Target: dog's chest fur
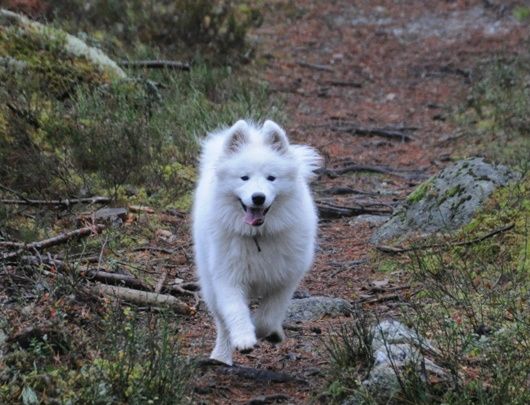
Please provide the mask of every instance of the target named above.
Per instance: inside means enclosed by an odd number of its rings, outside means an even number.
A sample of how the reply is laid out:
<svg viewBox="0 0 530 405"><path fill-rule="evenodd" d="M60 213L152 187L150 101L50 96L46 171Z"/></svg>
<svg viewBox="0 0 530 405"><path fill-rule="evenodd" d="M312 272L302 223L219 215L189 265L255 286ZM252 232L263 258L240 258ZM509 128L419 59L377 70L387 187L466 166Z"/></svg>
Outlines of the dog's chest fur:
<svg viewBox="0 0 530 405"><path fill-rule="evenodd" d="M300 257L304 255L304 251L308 249L301 240L288 233L284 235L249 237L236 236L225 240L226 246L225 252L232 252L233 257L228 257L230 276L244 288L251 297L262 295L273 289L280 287L289 282L302 276L303 270L300 264Z"/></svg>

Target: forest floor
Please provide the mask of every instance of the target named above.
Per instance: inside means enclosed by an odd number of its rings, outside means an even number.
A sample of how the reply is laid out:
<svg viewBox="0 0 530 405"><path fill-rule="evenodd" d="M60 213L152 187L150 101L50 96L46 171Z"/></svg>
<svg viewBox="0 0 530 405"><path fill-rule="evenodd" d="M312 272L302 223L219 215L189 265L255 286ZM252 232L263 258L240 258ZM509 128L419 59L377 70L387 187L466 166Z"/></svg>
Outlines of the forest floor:
<svg viewBox="0 0 530 405"><path fill-rule="evenodd" d="M307 0L298 2L272 1L263 26L255 33L260 42L260 57L265 61L265 77L276 94L285 101L287 131L292 141L314 146L325 156L327 169L353 165L375 166L390 171L384 174L361 171L334 177L322 175L313 186L318 200L344 206L380 204L393 207L418 184L456 158L463 154L457 125L451 117L455 107L465 103L475 67L498 54L515 55L522 50L528 30L514 19L505 2L465 1L414 1L397 4L393 1L341 1L325 2ZM358 303L382 317L391 316L395 307L407 297L406 279L399 270L384 272L369 240L377 225L369 216L321 220L318 250L313 268L299 287L313 295L340 297ZM324 374L328 361L323 340L328 331L345 319L324 319L288 328L286 342L276 346L264 342L249 355L236 355L235 361L238 365L287 373L299 380L285 383L255 381L208 371L200 378L201 398L207 403L298 403L316 402L325 388ZM199 351L209 350L213 343L214 331L211 320L201 310L195 322L185 326L187 342ZM382 129L388 133L403 134L403 138L365 135L364 130ZM350 188L349 194L336 195L336 188Z"/></svg>
<svg viewBox="0 0 530 405"><path fill-rule="evenodd" d="M477 68L498 55L509 57L528 52L528 23L520 23L514 16L512 2L497 0L440 1L346 0L325 1L309 0L272 0L265 7L263 25L252 33L258 44L255 64L249 68L261 79L267 81L273 96L282 102L285 127L292 142L315 146L324 157L326 168L313 185L315 199L322 205L389 212L419 184L457 158L467 156L473 145L466 145L455 117L458 107L465 105ZM327 376L330 360L325 345L329 334L349 318L339 317L286 325L286 340L277 346L263 341L250 354L235 353L235 369L205 365L199 366L192 378L193 402L209 404L328 403L325 392L329 383ZM315 263L298 290L303 294L343 298L382 318L396 316L400 304L408 299L410 292L407 276L399 267L386 268L385 261L370 242L370 237L386 217L382 215L332 215L321 218ZM113 263L125 267L152 287L196 281L192 250L189 214L175 210L152 214L140 209L127 215L123 227L116 231L110 227L91 263L100 265L105 254L113 255ZM89 330L88 308L103 312L101 303L76 291L53 302L53 297L40 291L27 293L29 300L38 295L38 303L21 306L10 295L13 285L24 284L28 278L9 267L1 283L0 296L6 321L15 336L8 340L18 342L31 338L36 331L45 336L49 319L57 318L58 305L72 329ZM215 330L213 321L202 304L197 312L179 319L179 344L185 357L206 358L213 346ZM112 237L129 242L132 246L119 250ZM58 229L69 220L57 215ZM98 353L81 353L79 357L97 357ZM193 298L188 289L186 302L193 306ZM333 174L333 169L344 169L342 175ZM265 375L257 375L256 370L264 370ZM38 326L34 319L45 319ZM57 354L57 365L64 360ZM46 276L56 277L53 271Z"/></svg>

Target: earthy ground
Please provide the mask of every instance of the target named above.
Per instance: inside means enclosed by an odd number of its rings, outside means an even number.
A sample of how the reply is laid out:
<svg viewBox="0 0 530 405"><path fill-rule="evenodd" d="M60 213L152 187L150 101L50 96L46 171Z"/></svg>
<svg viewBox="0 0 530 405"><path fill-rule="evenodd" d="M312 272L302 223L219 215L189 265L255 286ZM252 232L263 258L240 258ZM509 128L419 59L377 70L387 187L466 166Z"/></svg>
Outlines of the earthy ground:
<svg viewBox="0 0 530 405"><path fill-rule="evenodd" d="M259 59L265 63L264 76L279 97L285 101L287 131L293 141L315 145L325 157L327 168L361 165L376 166L388 173L356 172L334 177L324 173L314 186L317 200L349 207L360 205L384 210L396 204L426 177L437 171L460 152L453 141L458 138L458 129L449 117L453 108L464 103L472 78L473 68L498 53L513 54L518 52L527 36L527 28L512 17L512 3L504 1L331 1L270 1L265 23L255 34L259 44ZM323 345L324 336L337 320L323 319L288 327L286 343L276 346L264 342L249 355L236 354L237 365L286 373L299 380L286 383L263 382L223 374L213 368L204 368L197 382L196 393L198 402L223 404L288 402L297 403L327 402L319 396L323 391L327 358ZM407 290L398 272L386 273L378 270L378 261L368 240L376 227L363 216L321 220L318 250L314 267L305 279L300 289L315 295L342 297L355 303L363 302L366 309L389 316L400 299L406 299ZM202 309L192 320L183 322L185 351L206 356L213 345L214 329L211 320ZM410 141L398 138L364 135L351 129L383 129L410 137ZM181 267L183 279L190 279L191 265ZM336 187L353 189L347 194L336 194ZM377 280L384 280L376 289L372 283Z"/></svg>

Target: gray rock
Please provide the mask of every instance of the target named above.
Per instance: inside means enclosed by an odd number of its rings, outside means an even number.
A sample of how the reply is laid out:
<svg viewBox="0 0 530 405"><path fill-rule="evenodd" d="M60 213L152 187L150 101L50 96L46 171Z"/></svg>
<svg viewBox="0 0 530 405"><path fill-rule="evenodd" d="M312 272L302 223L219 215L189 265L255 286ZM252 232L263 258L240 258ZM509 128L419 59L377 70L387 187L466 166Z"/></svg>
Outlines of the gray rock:
<svg viewBox="0 0 530 405"><path fill-rule="evenodd" d="M421 348L422 347L427 348L430 350L435 350L428 341L406 326L395 320L384 320L374 327L372 331L373 340L372 341L372 348L374 352L385 348L386 346L398 344L411 344Z"/></svg>
<svg viewBox="0 0 530 405"><path fill-rule="evenodd" d="M416 371L421 379L425 380L425 373L434 374L441 378L448 378L447 372L422 354L422 348L434 352L434 347L425 339L412 330L396 320L385 320L376 325L372 330L373 335L372 346L374 361L373 367L368 376L362 384L378 402L386 403L397 395L401 389L399 378L404 369Z"/></svg>
<svg viewBox="0 0 530 405"><path fill-rule="evenodd" d="M371 242L377 244L383 241L397 237L404 238L414 233L431 234L442 231L449 231L454 230L468 223L476 212L490 195L497 187L505 185L520 178L520 175L501 165L493 165L486 162L481 158L472 158L460 161L446 168L439 173L420 185L395 212L391 219L377 230L372 237Z"/></svg>
<svg viewBox="0 0 530 405"><path fill-rule="evenodd" d="M117 226L121 225L127 216L128 210L125 208L101 208L94 213L94 220L98 223L105 223L109 224L113 226Z"/></svg>
<svg viewBox="0 0 530 405"><path fill-rule="evenodd" d="M374 367L371 371L368 378L362 382L363 386L367 389L378 402L385 403L390 399L396 396L401 390L398 377L395 371L391 366L385 364Z"/></svg>
<svg viewBox="0 0 530 405"><path fill-rule="evenodd" d="M320 296L313 296L311 297L291 300L287 313L286 320L287 323L294 322L318 320L325 316L333 316L346 315L352 312L352 307L350 303L344 299Z"/></svg>
<svg viewBox="0 0 530 405"><path fill-rule="evenodd" d="M355 217L351 220L349 222L350 225L359 225L364 224L377 225L381 225L387 221L388 221L389 217L390 216L380 215L371 215L365 214L367 215L360 215Z"/></svg>
<svg viewBox="0 0 530 405"><path fill-rule="evenodd" d="M408 344L389 344L391 345L384 346L374 351L374 369L380 366L384 366L392 368L401 368L409 363L417 364L421 362L421 353L415 348Z"/></svg>
<svg viewBox="0 0 530 405"><path fill-rule="evenodd" d="M118 66L116 62L109 58L105 53L98 49L90 46L78 38L63 31L47 26L35 21L31 20L24 16L4 9L0 9L0 26L16 26L18 29L27 31L34 35L38 35L44 39L54 43L64 41L64 49L66 53L75 57L80 57L84 58L103 71L108 73L111 77L120 78L126 78L125 72Z"/></svg>

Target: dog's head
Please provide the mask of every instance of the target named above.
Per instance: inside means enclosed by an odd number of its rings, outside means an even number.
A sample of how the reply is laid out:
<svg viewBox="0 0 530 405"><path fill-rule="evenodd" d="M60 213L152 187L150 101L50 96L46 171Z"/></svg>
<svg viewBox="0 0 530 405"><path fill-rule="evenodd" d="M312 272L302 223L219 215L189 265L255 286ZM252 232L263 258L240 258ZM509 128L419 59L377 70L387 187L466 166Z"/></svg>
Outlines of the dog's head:
<svg viewBox="0 0 530 405"><path fill-rule="evenodd" d="M269 212L292 194L298 174L297 164L290 151L288 139L283 129L271 121L266 121L260 129L241 120L229 129L223 147L223 154L218 164L217 171L220 186L224 193L240 211L242 220L247 224L254 227L263 225Z"/></svg>

